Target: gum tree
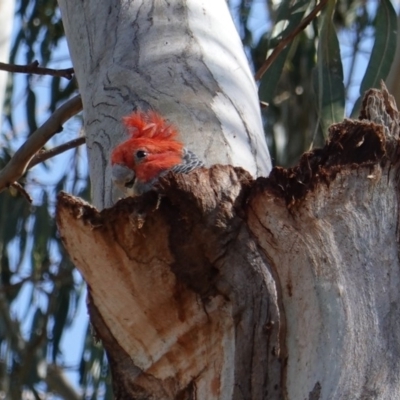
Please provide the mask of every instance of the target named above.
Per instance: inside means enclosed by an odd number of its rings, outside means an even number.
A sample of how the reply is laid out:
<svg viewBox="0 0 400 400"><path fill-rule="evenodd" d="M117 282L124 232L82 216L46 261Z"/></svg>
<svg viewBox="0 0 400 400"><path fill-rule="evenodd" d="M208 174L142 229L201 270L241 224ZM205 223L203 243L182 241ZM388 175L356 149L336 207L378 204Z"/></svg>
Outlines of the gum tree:
<svg viewBox="0 0 400 400"><path fill-rule="evenodd" d="M397 339L397 108L385 89L369 91L363 103L357 101L352 114L361 120L344 120L345 94L358 70L354 65L366 34L374 30L374 46L359 92L378 86L394 59L396 17L389 0L383 0L375 12L365 4L298 1L266 2L271 25L259 40L252 40L251 15L257 2L242 1L231 9L239 14L239 33L261 81L258 91L264 117L261 121L255 85L225 3L180 2L131 4L123 1L99 8L97 2L60 2L62 20L55 1L22 0L16 6L24 28L14 37L9 64L0 64L0 69L31 74L25 79L28 137L19 150L7 139L0 155L1 227L0 231L1 269L0 313L2 350L0 357L0 389L14 400L51 391L64 398L95 397L111 398L108 373L112 374L116 398L290 398L392 398L398 396ZM123 138L121 117L134 109L154 108L179 127L182 140L205 161L209 169L198 170L187 176L168 176L159 184L160 197L154 193L118 201L120 194L111 185L108 160L111 148ZM54 196L61 188L90 201L96 208L66 193L59 195L57 220L65 248L88 284L88 305L95 339L88 328L79 368L81 395L72 388L64 374L61 339L74 315L74 304L79 298L79 282L55 231ZM92 197L85 191L76 158L54 187L35 188L35 165L54 166L50 158L88 142ZM64 24L74 68L57 69L52 52L63 36ZM355 56L345 77L335 27L353 32L347 38ZM42 81L30 75L50 75L48 120L41 125L37 122L42 94L35 85ZM299 153L328 139L323 147L306 153L294 168L271 167L263 136L262 123L276 164L291 165ZM21 291L32 287L28 323L13 314ZM68 142L66 121L83 109L84 134ZM8 85L5 107L7 123L17 138L15 100ZM23 275L21 265L29 258L30 276ZM15 65L22 50L27 65ZM105 347L109 363L105 359L101 344ZM76 72L79 95L73 77Z"/></svg>
<svg viewBox="0 0 400 400"><path fill-rule="evenodd" d="M392 398L400 394L396 333L398 326L397 160L398 114L394 101L385 90L369 92L363 103L360 121L347 121L330 126L326 146L303 155L298 166L288 169L275 168L268 178L253 179L269 172L269 163L260 127L254 88L238 39L232 38L233 28L224 1L212 5L200 2L139 3L114 2L100 12L95 2L60 2L74 65L82 95L95 208L66 194L59 195L58 224L66 249L89 285L89 309L95 332L107 350L116 398L199 399L289 399ZM134 108L155 108L179 126L185 144L204 158L210 168L198 170L187 176L168 176L160 182L161 202L155 193L119 201L112 208L102 209L115 201L108 173L109 150L120 138L120 117ZM318 54L332 68L327 76L322 68L316 86L323 100L321 82L330 82L331 94L342 96L340 73L321 42ZM333 2L323 16L320 35L328 41L331 49L338 43L329 33ZM338 102L329 121L334 122L343 112L343 103Z"/></svg>

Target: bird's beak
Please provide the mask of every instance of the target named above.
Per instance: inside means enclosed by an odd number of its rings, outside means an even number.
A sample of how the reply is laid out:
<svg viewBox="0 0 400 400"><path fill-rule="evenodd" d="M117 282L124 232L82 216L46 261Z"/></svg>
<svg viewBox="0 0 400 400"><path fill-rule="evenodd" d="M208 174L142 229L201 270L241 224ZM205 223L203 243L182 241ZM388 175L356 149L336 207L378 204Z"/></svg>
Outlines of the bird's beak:
<svg viewBox="0 0 400 400"><path fill-rule="evenodd" d="M135 172L124 165L119 164L115 164L113 165L112 166L112 179L115 185L119 186L123 191L125 191L130 188L132 188L135 182Z"/></svg>

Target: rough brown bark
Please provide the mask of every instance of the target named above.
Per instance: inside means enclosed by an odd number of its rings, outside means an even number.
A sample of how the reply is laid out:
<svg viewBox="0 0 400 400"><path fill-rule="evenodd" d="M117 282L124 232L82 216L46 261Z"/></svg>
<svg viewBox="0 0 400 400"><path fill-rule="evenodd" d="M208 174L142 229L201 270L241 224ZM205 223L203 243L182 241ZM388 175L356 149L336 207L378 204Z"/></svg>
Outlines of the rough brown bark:
<svg viewBox="0 0 400 400"><path fill-rule="evenodd" d="M160 184L161 197L151 193L136 199L128 198L100 212L80 200L65 194L60 194L57 217L60 231L67 250L89 285L89 306L92 323L108 354L112 370L115 394L120 399L400 399L399 295L398 222L399 192L398 113L388 93L371 90L365 101L361 121L346 121L331 127L327 145L304 155L296 167L289 169L275 168L268 178L254 180L243 169L218 165L186 175L168 176Z"/></svg>

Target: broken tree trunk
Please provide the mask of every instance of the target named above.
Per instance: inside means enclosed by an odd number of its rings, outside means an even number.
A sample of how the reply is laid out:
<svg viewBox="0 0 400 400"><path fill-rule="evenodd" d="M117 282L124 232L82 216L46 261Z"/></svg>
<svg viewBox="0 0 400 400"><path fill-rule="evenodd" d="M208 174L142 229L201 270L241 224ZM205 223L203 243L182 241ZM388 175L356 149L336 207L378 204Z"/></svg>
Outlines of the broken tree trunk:
<svg viewBox="0 0 400 400"><path fill-rule="evenodd" d="M171 175L162 180L160 201L154 193L119 201L115 206L100 212L78 199L65 194L60 194L57 215L59 228L67 250L88 284L91 321L108 354L116 399L327 399L400 399L400 340L398 228L399 192L398 113L394 103L386 91L371 90L366 96L361 121L347 120L331 127L326 147L304 154L297 167L289 169L275 168L269 177L253 180L243 169L217 165L185 175Z"/></svg>

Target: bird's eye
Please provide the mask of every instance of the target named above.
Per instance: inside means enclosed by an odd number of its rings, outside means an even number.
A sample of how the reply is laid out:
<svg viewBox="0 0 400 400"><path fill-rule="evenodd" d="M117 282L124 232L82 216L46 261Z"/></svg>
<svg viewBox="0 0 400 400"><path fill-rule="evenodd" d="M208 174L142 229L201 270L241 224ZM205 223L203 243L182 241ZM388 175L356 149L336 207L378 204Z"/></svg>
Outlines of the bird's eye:
<svg viewBox="0 0 400 400"><path fill-rule="evenodd" d="M147 152L143 150L139 150L135 153L135 157L138 159L142 159L146 157L147 156Z"/></svg>

